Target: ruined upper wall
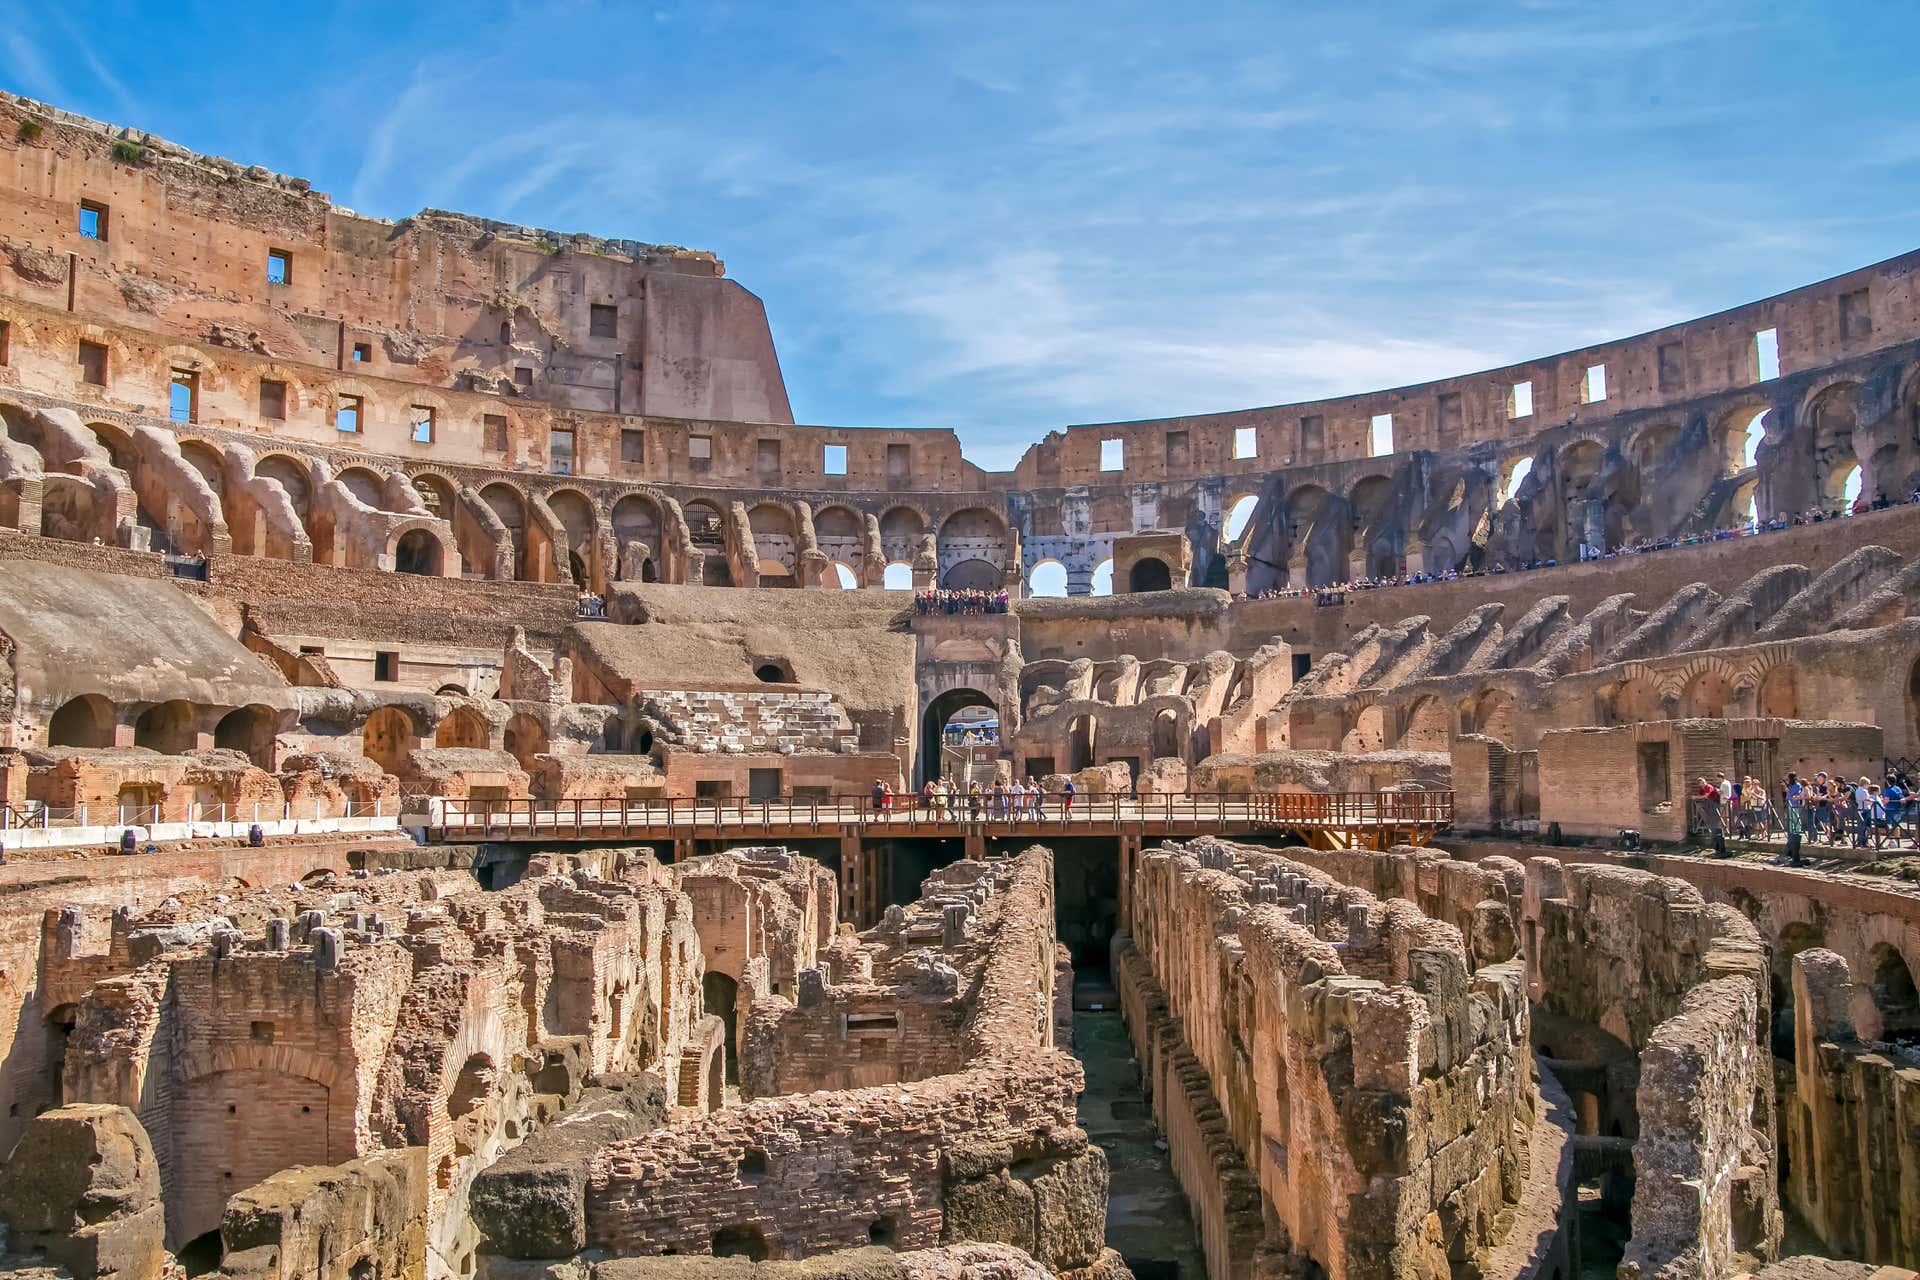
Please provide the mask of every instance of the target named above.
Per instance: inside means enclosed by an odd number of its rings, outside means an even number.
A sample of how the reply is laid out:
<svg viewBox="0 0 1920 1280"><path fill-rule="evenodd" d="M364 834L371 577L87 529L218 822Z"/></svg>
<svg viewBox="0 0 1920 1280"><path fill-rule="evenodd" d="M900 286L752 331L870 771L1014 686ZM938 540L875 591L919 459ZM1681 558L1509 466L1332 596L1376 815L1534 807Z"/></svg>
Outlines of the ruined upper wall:
<svg viewBox="0 0 1920 1280"><path fill-rule="evenodd" d="M1920 291L1914 283L1920 252L1913 252L1778 295L1643 334L1495 369L1424 383L1348 396L1230 412L1069 427L1027 450L1014 474L1016 488L1029 489L1222 475L1258 476L1280 468L1370 457L1370 431L1375 415L1391 415L1392 452L1451 449L1479 441L1520 440L1573 420L1585 423L1627 412L1663 408L1708 395L1763 384L1754 335L1769 329L1777 335L1779 374L1787 376L1920 337ZM1101 469L1101 442L1122 441L1124 465L1115 472ZM1235 431L1251 427L1256 447L1250 456L1236 458ZM1588 370L1603 368L1604 397L1588 398ZM1516 414L1515 384L1527 385L1532 412Z"/></svg>
<svg viewBox="0 0 1920 1280"><path fill-rule="evenodd" d="M497 391L565 408L785 423L792 418L763 308L756 297L729 280L714 255L682 248L551 232L433 210L393 223L340 209L305 182L107 126L11 95L0 97L0 225L7 227L0 290L17 297L179 340L272 355L299 365L347 369L429 386ZM82 237L77 223L83 201L101 210L103 234ZM271 253L288 256L284 283L268 278Z"/></svg>

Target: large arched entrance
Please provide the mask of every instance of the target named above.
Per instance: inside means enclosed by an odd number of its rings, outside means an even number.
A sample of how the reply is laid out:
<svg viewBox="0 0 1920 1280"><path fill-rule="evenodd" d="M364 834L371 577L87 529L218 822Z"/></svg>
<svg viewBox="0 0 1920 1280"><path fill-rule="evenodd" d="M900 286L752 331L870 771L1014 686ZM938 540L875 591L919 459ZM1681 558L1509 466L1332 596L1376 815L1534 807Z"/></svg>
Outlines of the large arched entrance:
<svg viewBox="0 0 1920 1280"><path fill-rule="evenodd" d="M88 694L71 699L56 711L48 724L48 745L53 746L94 747L110 747L114 745L115 717L113 705L100 694Z"/></svg>
<svg viewBox="0 0 1920 1280"><path fill-rule="evenodd" d="M921 742L921 780L925 782L947 774L964 787L972 772L980 774L983 785L992 780L991 761L997 759L999 751L997 705L985 694L970 688L959 688L942 693L929 703L923 715ZM965 734L949 735L948 725L957 721L974 725ZM991 714L991 721L961 714L980 708Z"/></svg>

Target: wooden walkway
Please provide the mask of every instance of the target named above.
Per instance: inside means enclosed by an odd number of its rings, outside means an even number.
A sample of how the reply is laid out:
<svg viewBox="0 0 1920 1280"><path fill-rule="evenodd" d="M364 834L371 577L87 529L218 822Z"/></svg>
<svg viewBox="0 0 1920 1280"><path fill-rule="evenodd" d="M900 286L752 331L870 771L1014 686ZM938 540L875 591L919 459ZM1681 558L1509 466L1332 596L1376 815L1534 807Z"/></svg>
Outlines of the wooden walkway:
<svg viewBox="0 0 1920 1280"><path fill-rule="evenodd" d="M588 800L560 801L432 799L426 835L432 841L668 841L809 838L959 838L968 840L1096 836L1295 835L1317 848L1386 848L1399 843L1421 844L1452 823L1452 791L1316 794L1200 794L1076 797L1070 809L1050 794L1040 812L1003 813L983 796L981 804L929 805L916 796L896 796L889 807L876 810L870 797L727 799Z"/></svg>

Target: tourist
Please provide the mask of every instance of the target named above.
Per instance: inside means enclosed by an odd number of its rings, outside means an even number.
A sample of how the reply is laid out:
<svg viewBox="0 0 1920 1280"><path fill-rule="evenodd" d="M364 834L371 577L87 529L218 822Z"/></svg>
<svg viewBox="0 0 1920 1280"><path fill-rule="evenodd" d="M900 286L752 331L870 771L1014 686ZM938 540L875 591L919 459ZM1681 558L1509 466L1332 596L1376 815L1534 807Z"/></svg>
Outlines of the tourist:
<svg viewBox="0 0 1920 1280"><path fill-rule="evenodd" d="M981 820L982 796L982 790L977 780L970 781L967 794L970 820L977 823Z"/></svg>
<svg viewBox="0 0 1920 1280"><path fill-rule="evenodd" d="M1070 817L1076 792L1075 783L1070 775L1065 779L1062 791L1062 811L1064 817Z"/></svg>
<svg viewBox="0 0 1920 1280"><path fill-rule="evenodd" d="M1796 867L1803 865L1801 845L1805 816L1805 790L1794 772L1788 772L1785 793L1786 852L1789 864Z"/></svg>
<svg viewBox="0 0 1920 1280"><path fill-rule="evenodd" d="M1028 776L1028 788L1032 815L1036 819L1044 818L1044 789L1032 775Z"/></svg>
<svg viewBox="0 0 1920 1280"><path fill-rule="evenodd" d="M1862 775L1851 791L1854 810L1854 848L1867 848L1873 829L1873 810L1877 788L1872 787L1868 778Z"/></svg>
<svg viewBox="0 0 1920 1280"><path fill-rule="evenodd" d="M877 813L884 808L884 801L886 790L884 781L876 779L872 789L872 807Z"/></svg>
<svg viewBox="0 0 1920 1280"><path fill-rule="evenodd" d="M1812 803L1812 820L1809 827L1809 836L1816 841L1821 840L1822 832L1830 827L1833 815L1832 802L1832 786L1826 771L1817 771L1812 781L1810 796Z"/></svg>

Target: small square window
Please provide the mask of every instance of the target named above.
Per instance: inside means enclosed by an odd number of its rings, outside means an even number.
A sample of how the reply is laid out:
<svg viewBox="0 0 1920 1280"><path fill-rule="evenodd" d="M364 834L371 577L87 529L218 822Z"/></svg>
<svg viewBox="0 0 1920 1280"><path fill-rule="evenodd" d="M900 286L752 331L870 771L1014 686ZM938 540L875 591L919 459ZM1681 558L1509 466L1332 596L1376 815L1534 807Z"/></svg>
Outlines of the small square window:
<svg viewBox="0 0 1920 1280"><path fill-rule="evenodd" d="M617 337L617 307L606 304L592 304L590 308L590 336L609 338Z"/></svg>
<svg viewBox="0 0 1920 1280"><path fill-rule="evenodd" d="M1389 414L1372 415L1370 424L1369 443L1371 456L1384 456L1393 453L1393 415Z"/></svg>
<svg viewBox="0 0 1920 1280"><path fill-rule="evenodd" d="M570 429L549 429L549 449L550 469L554 474L567 475L573 474L574 446L574 432Z"/></svg>
<svg viewBox="0 0 1920 1280"><path fill-rule="evenodd" d="M620 434L620 459L622 463L639 465L645 462L645 432L637 429L623 429Z"/></svg>
<svg viewBox="0 0 1920 1280"><path fill-rule="evenodd" d="M176 368L171 371L169 387L169 417L171 421L182 423L197 423L198 397L198 374L193 370Z"/></svg>
<svg viewBox="0 0 1920 1280"><path fill-rule="evenodd" d="M287 393L287 385L284 381L269 379L262 379L259 388L259 414L263 419L282 420L286 419Z"/></svg>
<svg viewBox="0 0 1920 1280"><path fill-rule="evenodd" d="M274 1022L268 1021L256 1021L251 1021L250 1032L251 1039L256 1042L270 1044L274 1042L275 1034Z"/></svg>
<svg viewBox="0 0 1920 1280"><path fill-rule="evenodd" d="M1597 403L1607 400L1607 384L1606 365L1597 364L1586 368L1583 387L1583 401L1587 403Z"/></svg>
<svg viewBox="0 0 1920 1280"><path fill-rule="evenodd" d="M362 419L363 401L361 396L343 395L338 398L335 421L337 431L343 433L359 433L362 429Z"/></svg>
<svg viewBox="0 0 1920 1280"><path fill-rule="evenodd" d="M437 412L432 406L414 405L410 409L410 424L411 440L418 444L432 444L436 437Z"/></svg>
<svg viewBox="0 0 1920 1280"><path fill-rule="evenodd" d="M107 386L108 360L108 348L102 344L83 340L78 343L77 361L80 366L82 381L90 385Z"/></svg>
<svg viewBox="0 0 1920 1280"><path fill-rule="evenodd" d="M108 206L97 202L83 200L79 203L78 222L79 234L84 238L104 241L108 240L109 220Z"/></svg>
<svg viewBox="0 0 1920 1280"><path fill-rule="evenodd" d="M1251 427L1243 427L1234 429L1233 457L1237 460L1256 458L1258 452L1256 428Z"/></svg>
<svg viewBox="0 0 1920 1280"><path fill-rule="evenodd" d="M1119 439L1105 439L1100 442L1099 469L1103 472L1116 472L1124 469L1124 442Z"/></svg>
<svg viewBox="0 0 1920 1280"><path fill-rule="evenodd" d="M356 363L366 363L371 361L371 345L367 343L354 343L351 349L351 360Z"/></svg>
<svg viewBox="0 0 1920 1280"><path fill-rule="evenodd" d="M847 474L847 447L843 445L828 444L823 447L823 472L827 475L843 476Z"/></svg>
<svg viewBox="0 0 1920 1280"><path fill-rule="evenodd" d="M1779 378L1780 372L1777 329L1769 328L1755 332L1754 349L1757 381L1765 381Z"/></svg>
<svg viewBox="0 0 1920 1280"><path fill-rule="evenodd" d="M483 415L483 447L490 452L503 453L508 449L508 420L504 415Z"/></svg>
<svg viewBox="0 0 1920 1280"><path fill-rule="evenodd" d="M515 366L513 373L513 378L516 385L523 387L532 387L534 379L534 373L531 367L525 366Z"/></svg>
<svg viewBox="0 0 1920 1280"><path fill-rule="evenodd" d="M1530 379L1511 384L1509 399L1509 418L1516 419L1533 416L1533 385Z"/></svg>
<svg viewBox="0 0 1920 1280"><path fill-rule="evenodd" d="M398 654L394 651L378 651L375 655L375 682L392 682L398 680Z"/></svg>
<svg viewBox="0 0 1920 1280"><path fill-rule="evenodd" d="M270 249L267 255L266 273L268 284L286 285L291 283L291 272L292 255L288 250Z"/></svg>

